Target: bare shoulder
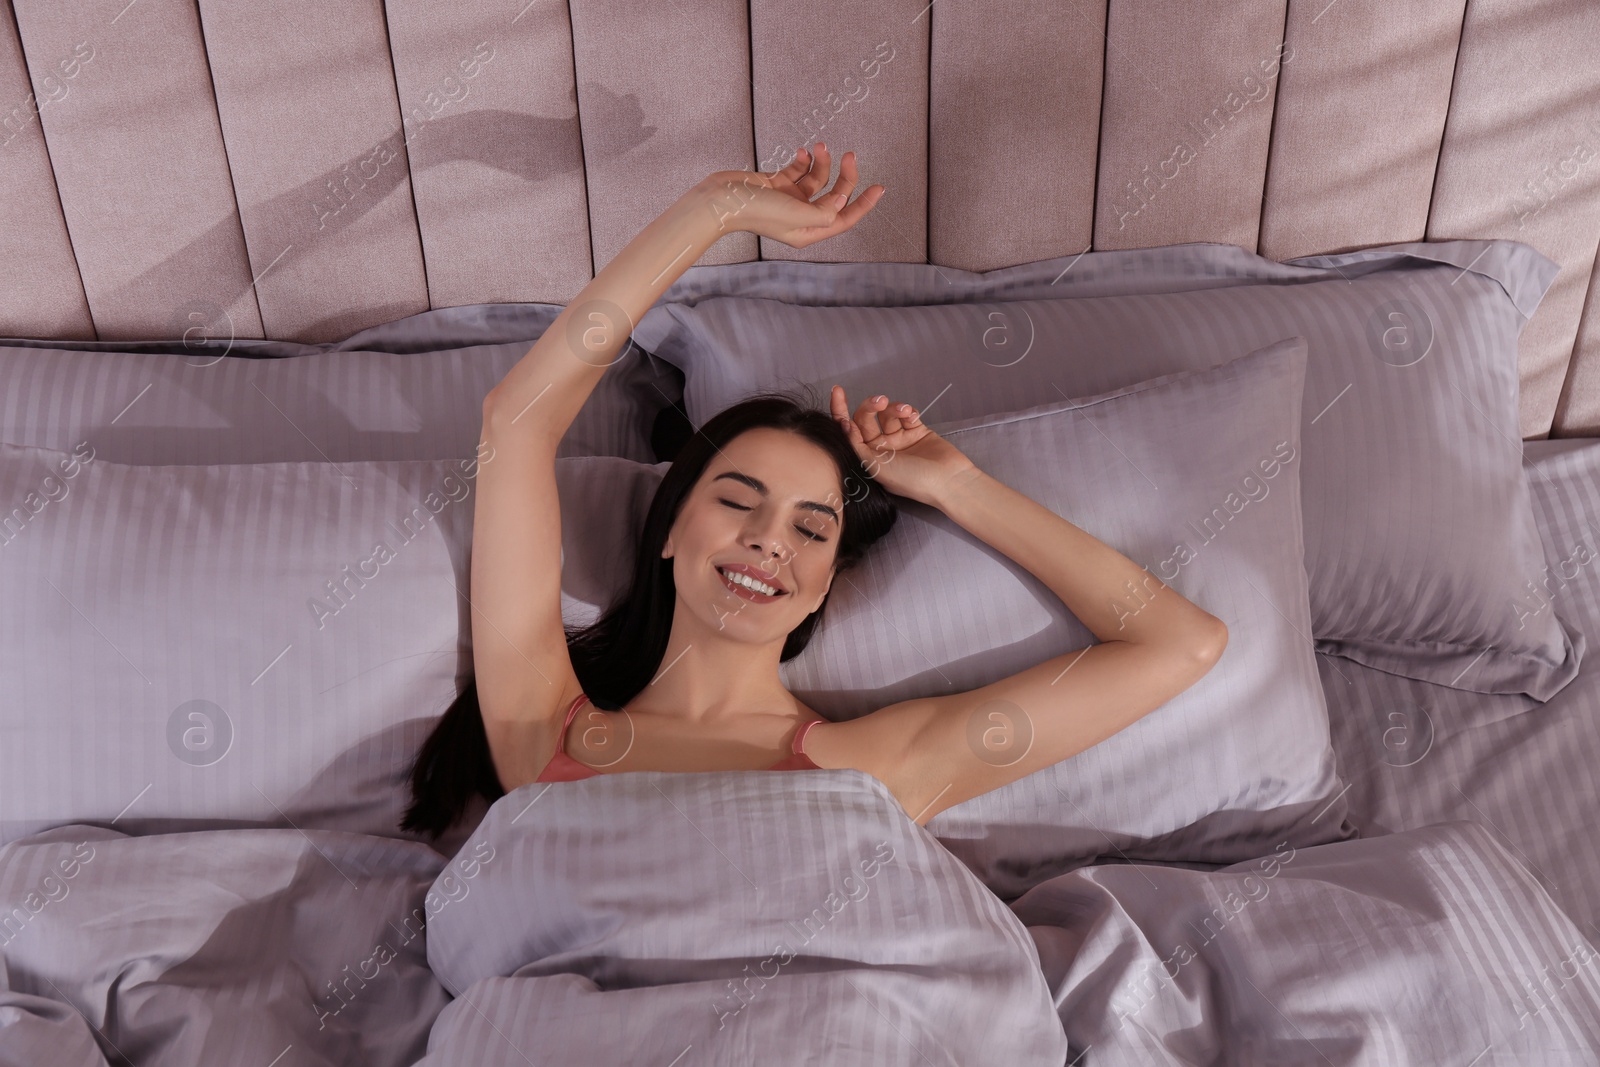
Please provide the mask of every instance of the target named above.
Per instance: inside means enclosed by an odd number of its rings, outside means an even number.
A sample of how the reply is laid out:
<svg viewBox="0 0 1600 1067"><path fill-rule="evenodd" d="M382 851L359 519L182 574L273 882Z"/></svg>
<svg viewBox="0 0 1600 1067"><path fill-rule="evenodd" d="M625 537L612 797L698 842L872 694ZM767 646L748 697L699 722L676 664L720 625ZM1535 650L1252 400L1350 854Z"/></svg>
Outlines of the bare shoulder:
<svg viewBox="0 0 1600 1067"><path fill-rule="evenodd" d="M915 821L923 825L935 812L920 813L909 805L918 794L907 774L908 769L915 773L914 761L909 759L915 740L938 712L936 698L920 698L892 704L850 720L834 721L825 718L809 730L804 743L805 754L822 768L851 768L863 771L882 781Z"/></svg>

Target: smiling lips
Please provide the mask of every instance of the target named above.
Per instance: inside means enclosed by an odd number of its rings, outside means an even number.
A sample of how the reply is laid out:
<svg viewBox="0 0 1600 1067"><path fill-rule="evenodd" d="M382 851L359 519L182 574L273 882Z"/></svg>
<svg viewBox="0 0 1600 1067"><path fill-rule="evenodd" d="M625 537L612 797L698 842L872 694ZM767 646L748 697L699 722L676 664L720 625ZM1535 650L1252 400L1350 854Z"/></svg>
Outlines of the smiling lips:
<svg viewBox="0 0 1600 1067"><path fill-rule="evenodd" d="M732 568L722 568L718 567L717 571L724 585L731 591L742 598L755 603L768 603L776 600L785 594L770 595L759 592L730 578L728 574L737 574L741 572ZM775 584L753 575L744 575L762 582L772 588L778 588Z"/></svg>

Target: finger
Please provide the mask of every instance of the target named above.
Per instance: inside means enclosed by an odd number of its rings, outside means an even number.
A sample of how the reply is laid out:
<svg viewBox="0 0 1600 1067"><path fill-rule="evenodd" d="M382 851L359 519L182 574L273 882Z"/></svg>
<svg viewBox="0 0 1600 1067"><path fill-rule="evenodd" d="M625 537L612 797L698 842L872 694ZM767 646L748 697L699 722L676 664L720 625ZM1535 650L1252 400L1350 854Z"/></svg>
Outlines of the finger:
<svg viewBox="0 0 1600 1067"><path fill-rule="evenodd" d="M833 385L830 396L830 406L833 415L853 444L863 444L859 425L850 415L845 391L841 385Z"/></svg>
<svg viewBox="0 0 1600 1067"><path fill-rule="evenodd" d="M830 405L831 411L836 420L840 422L847 434L856 424L850 413L844 388L837 384L832 387L830 395Z"/></svg>
<svg viewBox="0 0 1600 1067"><path fill-rule="evenodd" d="M838 207L838 217L835 222L840 230L847 230L857 222L869 211L878 206L878 200L882 200L885 188L881 182L877 182L847 205L835 201L834 206Z"/></svg>
<svg viewBox="0 0 1600 1067"><path fill-rule="evenodd" d="M838 208L843 208L854 190L858 176L855 153L848 150L841 158L839 177L821 203ZM837 199L841 194L845 198L842 200Z"/></svg>
<svg viewBox="0 0 1600 1067"><path fill-rule="evenodd" d="M830 391L830 411L836 420L849 418L849 410L845 391L841 385L835 384Z"/></svg>
<svg viewBox="0 0 1600 1067"><path fill-rule="evenodd" d="M870 446L881 434L881 428L876 415L880 402L878 398L867 398L857 409L855 420L863 441Z"/></svg>
<svg viewBox="0 0 1600 1067"><path fill-rule="evenodd" d="M895 408L896 406L885 397L873 397L865 405L871 409L866 421L876 428L876 432L868 439L868 443L875 448L886 446L897 448L901 446L893 441L904 429Z"/></svg>
<svg viewBox="0 0 1600 1067"><path fill-rule="evenodd" d="M878 419L883 435L891 435L897 433L902 429L899 413L899 405L892 403L885 398L879 406L881 408Z"/></svg>
<svg viewBox="0 0 1600 1067"><path fill-rule="evenodd" d="M810 170L795 183L809 201L827 183L831 169L831 160L825 143L819 141L814 144L810 161Z"/></svg>
<svg viewBox="0 0 1600 1067"><path fill-rule="evenodd" d="M792 183L798 182L807 171L812 160L803 146L798 149L794 158L788 165L775 172L774 178L782 178Z"/></svg>

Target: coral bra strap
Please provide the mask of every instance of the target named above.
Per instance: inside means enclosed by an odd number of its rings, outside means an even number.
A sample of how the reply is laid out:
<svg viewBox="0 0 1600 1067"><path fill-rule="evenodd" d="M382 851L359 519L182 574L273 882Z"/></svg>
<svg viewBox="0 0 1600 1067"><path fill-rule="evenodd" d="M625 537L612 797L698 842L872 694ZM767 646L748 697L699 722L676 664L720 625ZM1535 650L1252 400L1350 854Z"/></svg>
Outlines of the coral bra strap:
<svg viewBox="0 0 1600 1067"><path fill-rule="evenodd" d="M571 705L564 721L562 729L559 735L557 753L564 753L565 736L576 712L583 702L587 699L586 694L581 694Z"/></svg>
<svg viewBox="0 0 1600 1067"><path fill-rule="evenodd" d="M797 732L791 747L794 754L800 756L805 756L803 749L804 739L810 728L823 720L810 720L800 728Z"/></svg>

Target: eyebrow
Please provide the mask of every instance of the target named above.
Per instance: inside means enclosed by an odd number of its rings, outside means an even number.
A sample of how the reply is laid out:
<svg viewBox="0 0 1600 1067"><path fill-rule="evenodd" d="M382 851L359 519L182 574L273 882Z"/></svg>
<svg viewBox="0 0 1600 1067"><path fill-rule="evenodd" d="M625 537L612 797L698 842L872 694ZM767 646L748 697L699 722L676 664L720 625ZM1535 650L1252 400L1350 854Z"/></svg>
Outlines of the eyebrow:
<svg viewBox="0 0 1600 1067"><path fill-rule="evenodd" d="M768 487L760 480L736 471L726 471L716 476L712 480L730 479L744 484L765 496L769 493ZM826 514L838 522L839 518L838 512L833 508L821 503L813 501L800 501L796 506L806 509Z"/></svg>

